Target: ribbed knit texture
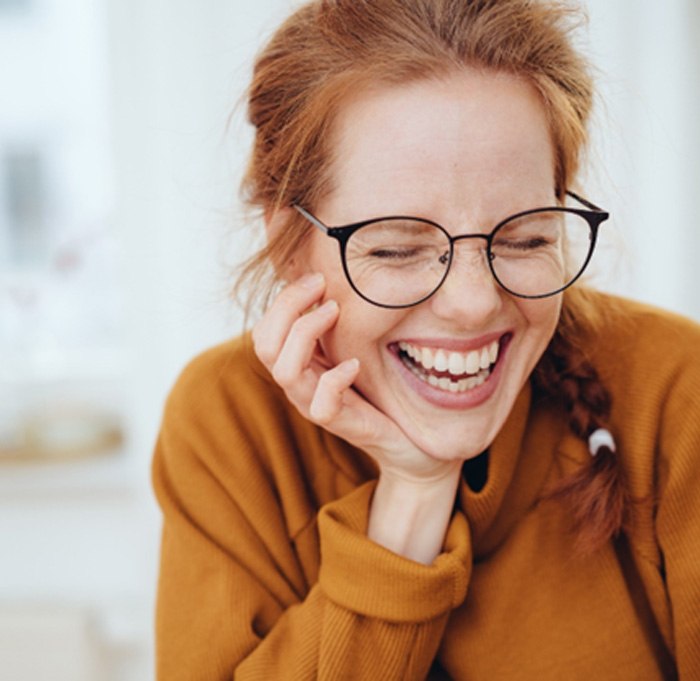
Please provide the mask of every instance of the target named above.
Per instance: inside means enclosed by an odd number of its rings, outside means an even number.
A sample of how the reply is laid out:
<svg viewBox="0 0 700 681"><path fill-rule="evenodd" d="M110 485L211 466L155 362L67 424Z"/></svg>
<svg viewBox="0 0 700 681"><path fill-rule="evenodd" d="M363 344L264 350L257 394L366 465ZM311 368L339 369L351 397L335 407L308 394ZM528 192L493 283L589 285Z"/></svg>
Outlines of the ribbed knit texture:
<svg viewBox="0 0 700 681"><path fill-rule="evenodd" d="M601 295L602 327L588 342L590 357L613 396L612 428L634 497L645 501L634 508L631 532L589 557L576 557L566 508L556 501L539 501L546 487L588 460L587 447L570 433L559 407L540 400L527 385L489 451L488 480L477 494L463 482L441 555L428 567L402 558L368 540L365 534L377 469L368 456L307 422L288 403L254 356L247 336L204 353L185 370L169 398L153 464L154 486L165 516L157 613L157 667L160 681L232 679L259 681L477 679L597 681L700 679L700 329L695 324L648 307Z"/></svg>

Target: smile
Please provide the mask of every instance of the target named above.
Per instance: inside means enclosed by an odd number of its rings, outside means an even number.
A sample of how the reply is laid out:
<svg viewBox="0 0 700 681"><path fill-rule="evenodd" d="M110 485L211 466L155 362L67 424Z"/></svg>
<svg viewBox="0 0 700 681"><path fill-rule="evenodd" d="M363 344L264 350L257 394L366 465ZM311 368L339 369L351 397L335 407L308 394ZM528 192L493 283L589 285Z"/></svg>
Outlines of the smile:
<svg viewBox="0 0 700 681"><path fill-rule="evenodd" d="M437 348L423 347L401 341L398 345L400 359L415 376L435 388L452 393L462 393L482 385L489 377L499 355L499 341L494 341L481 348L465 352L458 352Z"/></svg>

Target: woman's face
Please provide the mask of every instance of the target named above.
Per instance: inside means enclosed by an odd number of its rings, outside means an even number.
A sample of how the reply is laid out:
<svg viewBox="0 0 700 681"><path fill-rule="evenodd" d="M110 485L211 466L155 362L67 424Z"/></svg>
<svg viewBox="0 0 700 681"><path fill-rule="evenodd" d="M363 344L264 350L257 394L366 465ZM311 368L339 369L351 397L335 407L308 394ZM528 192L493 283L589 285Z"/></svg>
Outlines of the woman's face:
<svg viewBox="0 0 700 681"><path fill-rule="evenodd" d="M511 75L467 69L446 78L359 93L343 107L335 127L331 193L312 211L326 224L335 226L388 215L409 215L437 221L451 234L488 233L500 219L522 210L555 204L553 149L542 103L532 86ZM304 254L305 268L324 273L327 282L326 297L339 302L339 323L322 338L322 349L333 364L356 356L362 366L355 387L369 402L393 419L413 442L430 455L443 459L470 459L488 447L504 423L518 395L553 334L560 311L560 296L539 300L522 300L507 293L496 284L482 255L483 239L457 241L453 266L443 286L426 302L400 311L376 307L357 296L344 276L337 242L314 229ZM440 352L457 370L453 380L430 382L428 368ZM495 364L470 381L466 368L488 356Z"/></svg>

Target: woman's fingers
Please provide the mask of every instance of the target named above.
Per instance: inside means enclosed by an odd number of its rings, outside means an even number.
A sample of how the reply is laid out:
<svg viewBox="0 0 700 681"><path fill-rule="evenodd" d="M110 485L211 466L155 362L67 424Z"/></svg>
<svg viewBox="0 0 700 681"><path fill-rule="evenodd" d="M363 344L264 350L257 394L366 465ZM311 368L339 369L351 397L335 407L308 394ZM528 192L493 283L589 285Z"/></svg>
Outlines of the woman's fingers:
<svg viewBox="0 0 700 681"><path fill-rule="evenodd" d="M310 418L309 407L317 389L319 379L329 367L324 362L324 358L319 355L319 339L336 324L338 316L338 304L330 300L315 308L325 289L324 279L320 276L309 275L289 285L278 296L253 331L253 339L256 353L288 398L302 414Z"/></svg>
<svg viewBox="0 0 700 681"><path fill-rule="evenodd" d="M319 339L337 323L339 309L336 301L330 300L315 308L325 292L325 284L322 276L308 275L284 288L252 331L256 353L290 401L302 415L340 437L366 450L380 463L396 456L395 450L404 455L415 448L393 422L352 389L361 368L357 359L348 359L335 366L329 366L325 357L320 353Z"/></svg>
<svg viewBox="0 0 700 681"><path fill-rule="evenodd" d="M396 423L365 399L353 386L361 370L358 359L348 359L333 367L324 355L319 341L337 323L339 312L338 304L331 299L319 305L325 293L325 283L322 275L308 275L283 289L253 330L255 352L289 400L303 416L339 437L364 450L373 457L382 470L394 476L421 481L443 469L445 463L432 459L416 447Z"/></svg>
<svg viewBox="0 0 700 681"><path fill-rule="evenodd" d="M334 368L324 372L319 378L315 392L309 406L309 415L318 425L327 426L340 416L344 406L344 395L351 387L359 372L359 361L354 358L342 362Z"/></svg>
<svg viewBox="0 0 700 681"><path fill-rule="evenodd" d="M271 369L279 354L286 340L292 326L313 304L318 302L322 295L325 287L325 283L322 274L309 274L285 287L280 293L262 318L253 329L253 339L255 351L258 357L267 368Z"/></svg>
<svg viewBox="0 0 700 681"><path fill-rule="evenodd" d="M316 309L298 318L292 325L274 363L271 368L271 372L276 382L285 389L293 389L300 376L310 366L319 338L334 325L338 317L338 306L336 302L331 300L326 302Z"/></svg>

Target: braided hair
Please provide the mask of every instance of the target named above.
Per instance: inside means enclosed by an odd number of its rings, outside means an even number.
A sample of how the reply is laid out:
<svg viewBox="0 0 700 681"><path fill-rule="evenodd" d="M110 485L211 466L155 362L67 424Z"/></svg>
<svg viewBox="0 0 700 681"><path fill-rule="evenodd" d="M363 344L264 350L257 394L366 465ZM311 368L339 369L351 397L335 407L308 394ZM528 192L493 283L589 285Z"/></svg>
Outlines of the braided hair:
<svg viewBox="0 0 700 681"><path fill-rule="evenodd" d="M612 402L611 397L588 358L580 340L584 335L583 322L577 311L575 296L567 294L558 327L547 349L533 374L533 385L538 392L562 404L568 416L568 426L576 436L589 444L592 435L598 431L608 429ZM594 551L624 530L627 523L630 498L623 468L619 465L612 442L604 442L591 451L590 462L554 485L546 494L546 498L559 500L566 503L571 512L577 548L582 554ZM576 297L581 301L586 297L583 290Z"/></svg>

